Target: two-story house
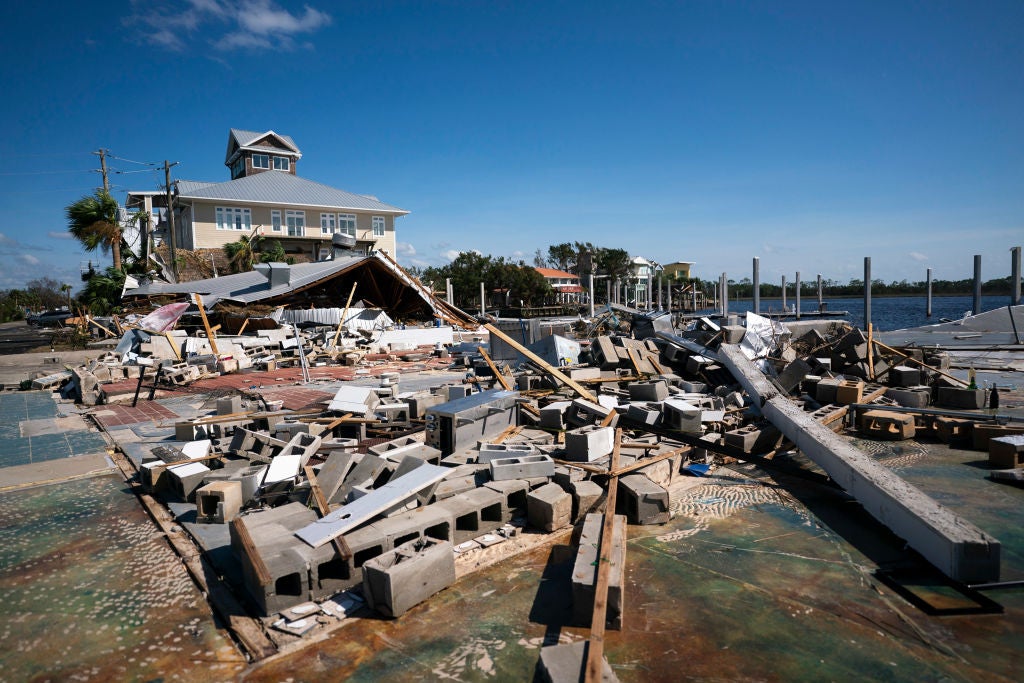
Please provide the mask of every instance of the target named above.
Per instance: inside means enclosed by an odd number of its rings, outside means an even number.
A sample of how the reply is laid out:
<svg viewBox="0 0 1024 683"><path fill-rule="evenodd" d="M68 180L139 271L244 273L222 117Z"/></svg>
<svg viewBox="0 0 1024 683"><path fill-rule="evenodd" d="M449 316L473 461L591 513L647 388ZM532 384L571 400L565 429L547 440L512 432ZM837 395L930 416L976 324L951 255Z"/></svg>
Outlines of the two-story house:
<svg viewBox="0 0 1024 683"><path fill-rule="evenodd" d="M541 267L535 267L536 271L542 275L555 292L557 303L580 303L583 290L578 275L561 270Z"/></svg>
<svg viewBox="0 0 1024 683"><path fill-rule="evenodd" d="M287 253L303 255L306 259L318 260L330 252L333 235L339 233L355 240L354 252L368 254L381 249L395 255L396 239L396 220L410 212L382 202L374 196L357 194L305 179L297 175L297 166L302 154L292 138L272 131L260 132L231 129L224 163L230 171L230 180L222 182L176 181L172 199L175 221L176 248L191 250L218 248L256 232L280 242ZM129 207L149 210L167 205L158 194L130 192L126 203ZM167 237L167 220L161 220L155 232L158 237Z"/></svg>

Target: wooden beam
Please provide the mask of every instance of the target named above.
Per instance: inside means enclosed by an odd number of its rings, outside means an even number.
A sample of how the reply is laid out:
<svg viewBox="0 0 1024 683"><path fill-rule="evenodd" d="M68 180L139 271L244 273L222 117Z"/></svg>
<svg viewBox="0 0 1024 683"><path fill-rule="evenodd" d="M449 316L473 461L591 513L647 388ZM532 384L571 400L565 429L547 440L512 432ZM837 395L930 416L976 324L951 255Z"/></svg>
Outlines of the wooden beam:
<svg viewBox="0 0 1024 683"><path fill-rule="evenodd" d="M215 356L219 356L219 351L216 345L214 332L211 328L200 296L199 294L193 294L194 298L196 302L212 351Z"/></svg>
<svg viewBox="0 0 1024 683"><path fill-rule="evenodd" d="M333 347L337 347L338 341L345 322L350 305L357 287L358 282L356 280L353 284L337 328L332 344Z"/></svg>
<svg viewBox="0 0 1024 683"><path fill-rule="evenodd" d="M163 333L163 335L167 340L178 361L181 361L182 359L177 343L169 331Z"/></svg>
<svg viewBox="0 0 1024 683"><path fill-rule="evenodd" d="M236 334L241 335L244 331L248 324L251 318L247 317L246 318Z"/></svg>
<svg viewBox="0 0 1024 683"><path fill-rule="evenodd" d="M272 576L255 547L251 537L244 523L243 518L238 517L230 522L232 528L235 532L241 546L242 552L248 557L256 575L256 578L260 586L264 586L269 585L272 581Z"/></svg>
<svg viewBox="0 0 1024 683"><path fill-rule="evenodd" d="M873 325L870 321L867 326L868 337L867 360L868 379L871 381L875 381L876 377L875 377L873 353Z"/></svg>
<svg viewBox="0 0 1024 683"><path fill-rule="evenodd" d="M496 444L502 443L513 436L519 433L524 427L512 425L508 427L490 442Z"/></svg>
<svg viewBox="0 0 1024 683"><path fill-rule="evenodd" d="M639 365L639 359L633 348L626 347L627 354L632 366L634 370L637 375L642 377L648 374L641 372Z"/></svg>
<svg viewBox="0 0 1024 683"><path fill-rule="evenodd" d="M594 604L585 673L585 683L599 683L603 677L603 659L604 637L607 614L607 597L611 565L611 553L609 549L613 530L617 492L619 459L622 431L619 427L616 431L609 471L609 478L601 536L597 556L598 568L594 596Z"/></svg>
<svg viewBox="0 0 1024 683"><path fill-rule="evenodd" d="M321 517L322 517L330 512L329 504L318 482L312 466L306 465L304 468L304 472L310 484L311 495ZM343 536L338 536L333 539L334 548L343 559L348 559L353 555Z"/></svg>
<svg viewBox="0 0 1024 683"><path fill-rule="evenodd" d="M512 387L502 373L498 369L493 361L489 356L482 346L478 346L477 349L486 363L493 372L496 379L505 390L512 390Z"/></svg>
<svg viewBox="0 0 1024 683"><path fill-rule="evenodd" d="M849 413L849 406L842 406L841 408L818 421L821 425L827 426L837 421L842 419ZM880 387L861 398L861 403L868 403L884 395L888 387Z"/></svg>
<svg viewBox="0 0 1024 683"><path fill-rule="evenodd" d="M110 330L92 318L88 315L86 315L86 323L94 325L103 331L109 336L112 337L117 336Z"/></svg>
<svg viewBox="0 0 1024 683"><path fill-rule="evenodd" d="M592 402L596 402L596 397L587 389L548 363L521 344L517 342L492 324L485 324L484 327L492 334L503 340L559 381L571 388L584 398Z"/></svg>

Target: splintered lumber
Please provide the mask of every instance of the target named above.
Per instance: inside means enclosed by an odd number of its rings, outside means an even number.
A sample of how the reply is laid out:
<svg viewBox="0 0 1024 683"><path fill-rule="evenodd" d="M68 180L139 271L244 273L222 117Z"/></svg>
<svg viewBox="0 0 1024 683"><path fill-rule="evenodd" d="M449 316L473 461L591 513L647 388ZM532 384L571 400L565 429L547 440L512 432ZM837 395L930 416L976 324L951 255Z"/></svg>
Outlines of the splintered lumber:
<svg viewBox="0 0 1024 683"><path fill-rule="evenodd" d="M512 387L505 376L500 372L495 364L483 348L481 345L476 348L493 373L496 379L505 390L512 390Z"/></svg>
<svg viewBox="0 0 1024 683"><path fill-rule="evenodd" d="M162 334L167 340L177 360L181 362L182 357L178 347L178 342L174 338L169 331Z"/></svg>
<svg viewBox="0 0 1024 683"><path fill-rule="evenodd" d="M592 402L597 402L596 397L587 389L548 363L492 324L485 324L484 327L491 333L504 341L563 384L567 385L584 398Z"/></svg>
<svg viewBox="0 0 1024 683"><path fill-rule="evenodd" d="M877 340L872 340L874 344L906 360L914 363L938 374L946 378L964 386L969 385L966 381L944 372L943 371L928 365L889 346Z"/></svg>
<svg viewBox="0 0 1024 683"><path fill-rule="evenodd" d="M212 351L215 356L219 356L219 351L216 344L214 330L211 329L201 298L199 294L193 294L194 298L196 302Z"/></svg>
<svg viewBox="0 0 1024 683"><path fill-rule="evenodd" d="M617 428L609 469L609 478L601 536L597 553L598 569L594 595L594 605L585 674L585 683L597 683L602 680L603 668L603 653L605 626L607 615L607 602L612 553L608 547L611 541L614 523L618 477L617 471L619 461L622 430Z"/></svg>
<svg viewBox="0 0 1024 683"><path fill-rule="evenodd" d="M521 426L511 425L501 432L498 436L493 439L491 443L496 444L500 444L522 431L523 427Z"/></svg>

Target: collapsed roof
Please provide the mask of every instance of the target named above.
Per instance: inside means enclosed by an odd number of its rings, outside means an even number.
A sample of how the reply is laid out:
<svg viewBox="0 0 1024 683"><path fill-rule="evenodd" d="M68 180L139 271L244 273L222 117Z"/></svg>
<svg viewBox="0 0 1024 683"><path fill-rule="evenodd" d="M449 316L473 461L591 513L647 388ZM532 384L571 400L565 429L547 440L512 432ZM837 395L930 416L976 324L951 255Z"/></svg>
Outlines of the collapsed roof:
<svg viewBox="0 0 1024 683"><path fill-rule="evenodd" d="M180 283L152 283L126 290L122 298L139 300L144 298L181 300L199 293L205 308L211 309L219 303L241 305L255 304L304 308L342 306L356 283L358 296L369 306L382 309L395 318L425 318L434 317L465 327L476 327L475 321L463 311L433 296L432 292L381 251L369 256L337 256L330 260L311 263L289 264L276 262L257 264L253 271Z"/></svg>

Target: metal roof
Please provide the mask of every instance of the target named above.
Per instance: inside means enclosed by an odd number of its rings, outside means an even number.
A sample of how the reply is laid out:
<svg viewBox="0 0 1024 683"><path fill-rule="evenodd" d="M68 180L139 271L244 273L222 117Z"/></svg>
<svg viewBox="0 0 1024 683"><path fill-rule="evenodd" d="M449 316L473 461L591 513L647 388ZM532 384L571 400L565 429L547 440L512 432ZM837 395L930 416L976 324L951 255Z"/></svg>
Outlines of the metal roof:
<svg viewBox="0 0 1024 683"><path fill-rule="evenodd" d="M212 278L173 284L153 283L125 292L126 296L141 296L165 294L201 294L205 308L210 308L220 301L231 301L241 303L252 303L282 295L329 278L374 257L370 256L353 256L312 263L288 264L269 264L273 267L290 268L290 279L288 283L271 287L267 276L257 270Z"/></svg>
<svg viewBox="0 0 1024 683"><path fill-rule="evenodd" d="M337 189L281 171L270 170L229 181L216 183L182 180L177 181L178 197L182 199L216 200L238 202L318 207L323 208L389 212L402 215L409 214L407 210L392 206L370 197Z"/></svg>
<svg viewBox="0 0 1024 683"><path fill-rule="evenodd" d="M231 146L232 140L239 148L248 147L254 147L253 143L263 137L272 134L280 139L293 149L296 154L302 154L293 139L289 136L279 134L271 130L262 132L244 130L231 128L230 133L228 154L230 157L231 151Z"/></svg>

